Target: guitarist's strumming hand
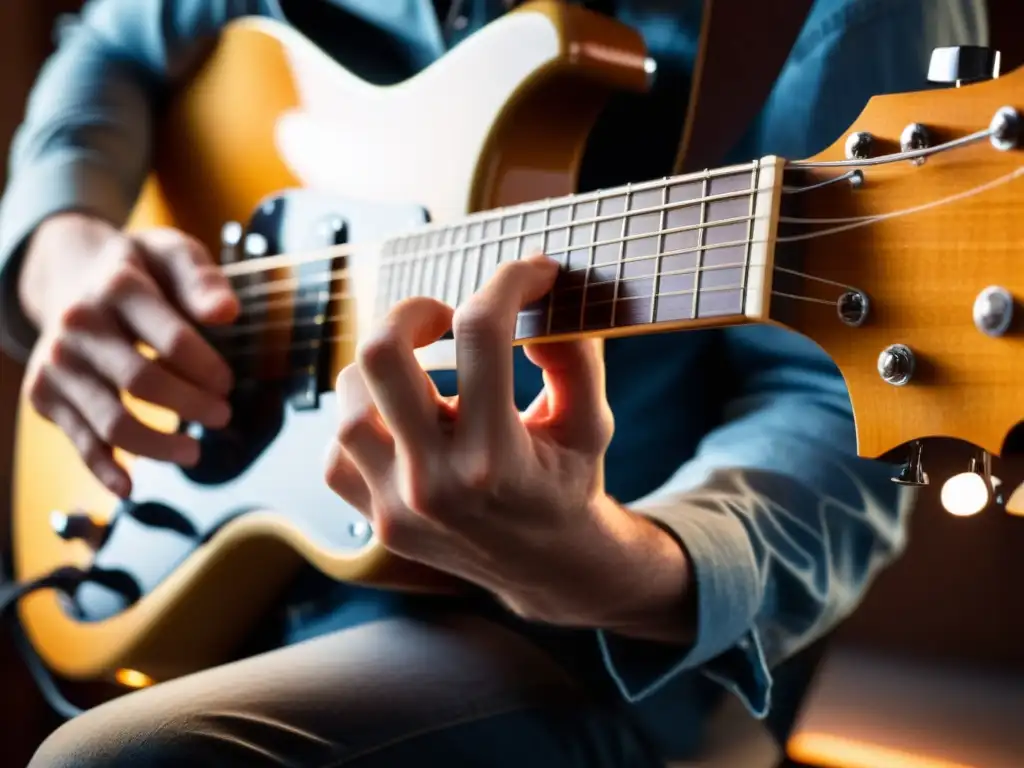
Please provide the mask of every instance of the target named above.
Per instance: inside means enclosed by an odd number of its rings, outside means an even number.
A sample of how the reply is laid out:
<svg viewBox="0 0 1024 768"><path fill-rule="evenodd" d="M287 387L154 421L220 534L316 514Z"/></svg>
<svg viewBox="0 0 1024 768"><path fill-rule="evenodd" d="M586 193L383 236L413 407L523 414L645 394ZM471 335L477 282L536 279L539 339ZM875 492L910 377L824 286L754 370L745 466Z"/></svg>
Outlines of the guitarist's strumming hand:
<svg viewBox="0 0 1024 768"><path fill-rule="evenodd" d="M231 416L226 396L233 385L231 370L193 325L232 321L239 311L238 301L227 282L198 242L170 228L127 234L98 219L75 213L53 216L38 228L26 253L18 293L26 313L41 333L27 367L24 386L33 406L67 434L94 475L112 492L125 497L131 489L129 476L113 457L114 447L141 456L190 466L199 459L198 443L187 435L156 432L130 414L119 397L119 391L170 410L182 417L212 427L224 426ZM137 349L140 341L157 354L152 360Z"/></svg>
<svg viewBox="0 0 1024 768"><path fill-rule="evenodd" d="M603 490L603 460L613 432L613 418L605 396L603 361L599 344L591 340L527 346L527 356L544 371L545 390L523 415L514 406L512 340L518 311L553 287L558 265L544 256L503 264L488 284L457 311L430 298L414 298L398 304L337 380L341 424L327 462L326 479L331 488L370 519L382 544L396 554L453 574L483 587L521 617L562 626L603 628L624 634L669 641L686 640L693 629L684 609L693 598L684 550L662 528L616 504ZM458 399L443 399L415 358L413 349L437 341L449 327L454 330L458 364Z"/></svg>

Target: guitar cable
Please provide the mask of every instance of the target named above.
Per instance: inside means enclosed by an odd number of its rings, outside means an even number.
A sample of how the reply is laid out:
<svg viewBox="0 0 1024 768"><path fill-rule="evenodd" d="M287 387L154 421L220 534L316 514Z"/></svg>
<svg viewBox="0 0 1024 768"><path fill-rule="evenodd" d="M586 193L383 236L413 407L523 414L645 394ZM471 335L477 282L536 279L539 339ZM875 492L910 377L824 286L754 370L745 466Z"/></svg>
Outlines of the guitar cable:
<svg viewBox="0 0 1024 768"><path fill-rule="evenodd" d="M13 609L20 599L33 592L49 588L68 591L83 581L88 575L84 570L73 567L61 567L50 573L27 582L0 584L0 618L8 618L10 630L16 647L47 704L58 714L68 720L72 719L86 711L68 700L61 691L55 680L31 646Z"/></svg>

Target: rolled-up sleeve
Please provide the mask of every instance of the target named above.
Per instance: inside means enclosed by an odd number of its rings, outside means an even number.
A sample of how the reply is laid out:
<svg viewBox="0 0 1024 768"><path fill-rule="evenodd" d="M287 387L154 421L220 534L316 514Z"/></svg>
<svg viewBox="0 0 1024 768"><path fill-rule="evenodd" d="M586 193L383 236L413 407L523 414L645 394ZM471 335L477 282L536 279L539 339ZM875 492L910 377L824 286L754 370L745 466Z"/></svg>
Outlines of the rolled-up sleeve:
<svg viewBox="0 0 1024 768"><path fill-rule="evenodd" d="M853 416L843 377L818 346L792 332L772 327L729 328L721 336L737 393L729 402L721 425L707 434L692 457L659 490L629 506L662 524L687 551L696 590L697 635L686 649L631 640L603 632L597 633L607 667L626 699L644 700L686 670L698 670L738 695L754 715L766 716L771 702L772 668L833 628L859 604L877 573L901 553L916 493L891 482L894 466L857 458ZM733 156L736 162L769 153L796 159L814 154L841 136L873 95L926 88L927 61L933 47L987 42L985 3L976 0L818 0L762 114Z"/></svg>
<svg viewBox="0 0 1024 768"><path fill-rule="evenodd" d="M891 482L893 466L856 457L853 423L842 377L814 344L789 332L768 327L733 330L724 335L732 363L743 372L741 392L729 402L723 425L706 436L695 455L661 489L629 506L658 522L677 538L687 552L696 591L697 621L695 641L683 650L599 632L599 641L608 666L626 699L639 702L686 670L698 669L740 696L753 714L763 717L769 708L772 666L819 638L854 609L877 572L901 553L914 493Z"/></svg>
<svg viewBox="0 0 1024 768"><path fill-rule="evenodd" d="M36 227L49 216L68 210L84 211L120 225L127 219L149 168L153 112L170 85L185 75L210 46L220 28L231 18L267 11L259 0L91 0L77 17L68 17L59 24L57 50L45 64L30 95L25 117L14 138L9 159L9 181L0 204L0 344L12 355L25 359L37 333L23 314L16 294L21 252Z"/></svg>

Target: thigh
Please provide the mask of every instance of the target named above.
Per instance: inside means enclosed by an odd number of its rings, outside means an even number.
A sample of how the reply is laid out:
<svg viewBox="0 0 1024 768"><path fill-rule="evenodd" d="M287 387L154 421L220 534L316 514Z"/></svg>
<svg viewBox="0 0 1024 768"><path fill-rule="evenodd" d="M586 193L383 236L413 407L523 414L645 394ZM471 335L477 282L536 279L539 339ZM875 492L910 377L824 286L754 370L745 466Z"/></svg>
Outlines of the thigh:
<svg viewBox="0 0 1024 768"><path fill-rule="evenodd" d="M515 631L475 615L458 614L431 618L398 617L380 620L139 691L85 713L56 731L37 752L30 768L58 766L277 766L381 768L414 764L480 765L541 768L545 766L657 766L625 712L587 692L542 650Z"/></svg>

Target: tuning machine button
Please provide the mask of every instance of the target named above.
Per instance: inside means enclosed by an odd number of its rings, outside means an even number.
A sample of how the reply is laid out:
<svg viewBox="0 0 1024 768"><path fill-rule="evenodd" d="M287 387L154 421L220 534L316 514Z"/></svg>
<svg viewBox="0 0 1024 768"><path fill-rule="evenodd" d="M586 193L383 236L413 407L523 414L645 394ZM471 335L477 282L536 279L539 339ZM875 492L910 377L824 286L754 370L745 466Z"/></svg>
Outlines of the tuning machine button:
<svg viewBox="0 0 1024 768"><path fill-rule="evenodd" d="M953 46L934 49L931 56L927 79L933 83L959 86L964 84L997 78L1000 73L1000 52L984 46Z"/></svg>
<svg viewBox="0 0 1024 768"><path fill-rule="evenodd" d="M858 131L848 135L845 145L845 155L848 160L861 159L867 159L870 155L874 142L874 137L871 133L864 131Z"/></svg>
<svg viewBox="0 0 1024 768"><path fill-rule="evenodd" d="M94 550L101 548L109 533L110 527L107 523L98 521L88 514L79 511L68 513L58 510L53 510L50 515L50 527L58 536L67 541L82 540Z"/></svg>
<svg viewBox="0 0 1024 768"><path fill-rule="evenodd" d="M1014 310L1014 299L1007 289L999 286L989 286L979 293L973 305L973 318L976 328L984 334L993 337L1003 336L1008 330L1012 322Z"/></svg>
<svg viewBox="0 0 1024 768"><path fill-rule="evenodd" d="M894 386L905 386L913 376L915 368L915 356L911 349L904 344L895 344L887 347L880 353L877 363L877 369L880 376L884 381Z"/></svg>
<svg viewBox="0 0 1024 768"><path fill-rule="evenodd" d="M920 123L911 123L905 127L901 134L900 140L900 144L902 152L909 152L927 148L931 146L931 138L929 132L925 126ZM922 165L925 161L925 157L918 157L912 158L910 162L916 165Z"/></svg>
<svg viewBox="0 0 1024 768"><path fill-rule="evenodd" d="M920 441L916 441L910 445L910 452L907 461L896 476L892 478L892 482L901 485L915 487L921 487L929 484L929 477L923 468L922 459L922 445Z"/></svg>
<svg viewBox="0 0 1024 768"><path fill-rule="evenodd" d="M1020 144L1024 130L1024 120L1019 112L1012 107L1007 106L999 108L990 123L989 130L991 134L990 141L995 148L1001 151L1009 151L1016 148Z"/></svg>

